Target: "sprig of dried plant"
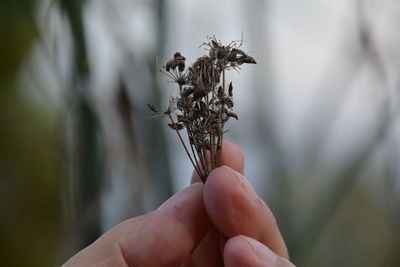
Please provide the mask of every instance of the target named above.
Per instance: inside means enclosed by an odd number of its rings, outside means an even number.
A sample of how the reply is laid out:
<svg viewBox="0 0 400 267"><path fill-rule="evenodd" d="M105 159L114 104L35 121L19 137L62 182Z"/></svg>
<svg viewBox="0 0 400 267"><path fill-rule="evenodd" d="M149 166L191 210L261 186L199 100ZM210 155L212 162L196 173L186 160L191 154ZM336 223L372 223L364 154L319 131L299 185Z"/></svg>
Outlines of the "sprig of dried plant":
<svg viewBox="0 0 400 267"><path fill-rule="evenodd" d="M170 119L169 127L176 132L196 172L204 182L211 171L220 166L221 154L225 123L231 118L239 119L233 111L234 104L233 99L233 87L232 82L226 83L225 72L232 69L239 70L242 64L256 64L254 58L246 54L241 48L243 41L233 41L227 45L224 45L214 37L210 37L207 41L201 44L208 50L208 54L198 58L185 70L185 57L180 52L176 52L173 57L159 70L179 86L179 95L171 98L168 106L160 112L151 104L147 104L154 116L166 116ZM186 132L188 142L185 142L181 132Z"/></svg>

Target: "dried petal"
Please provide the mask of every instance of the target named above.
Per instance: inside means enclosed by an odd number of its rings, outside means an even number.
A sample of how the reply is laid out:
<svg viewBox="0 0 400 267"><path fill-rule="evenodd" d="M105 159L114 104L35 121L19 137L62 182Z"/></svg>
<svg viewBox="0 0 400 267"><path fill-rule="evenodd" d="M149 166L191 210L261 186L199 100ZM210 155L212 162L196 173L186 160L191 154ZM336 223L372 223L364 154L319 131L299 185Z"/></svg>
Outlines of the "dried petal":
<svg viewBox="0 0 400 267"><path fill-rule="evenodd" d="M224 94L224 90L222 86L219 86L218 89L218 96L220 99L223 98Z"/></svg>
<svg viewBox="0 0 400 267"><path fill-rule="evenodd" d="M227 59L229 62L236 61L237 57L237 49L232 49L227 57Z"/></svg>
<svg viewBox="0 0 400 267"><path fill-rule="evenodd" d="M174 55L174 59L181 60L185 61L183 60L187 59L183 56L182 56L180 52L176 52Z"/></svg>
<svg viewBox="0 0 400 267"><path fill-rule="evenodd" d="M238 119L238 115L232 112L226 111L226 115L229 117L232 117L236 119L237 121Z"/></svg>
<svg viewBox="0 0 400 267"><path fill-rule="evenodd" d="M250 64L256 64L256 62L254 58L250 56L248 56L246 55L245 57L237 60L238 64L240 65L245 63Z"/></svg>
<svg viewBox="0 0 400 267"><path fill-rule="evenodd" d="M183 72L185 68L185 63L183 62L179 62L178 65L178 70L181 72Z"/></svg>
<svg viewBox="0 0 400 267"><path fill-rule="evenodd" d="M189 125L191 122L188 118L182 115L178 115L178 121L184 123L185 125Z"/></svg>
<svg viewBox="0 0 400 267"><path fill-rule="evenodd" d="M206 91L203 90L199 88L193 93L193 101L196 101L201 98L207 95Z"/></svg>
<svg viewBox="0 0 400 267"><path fill-rule="evenodd" d="M147 104L148 107L152 112L157 113L158 113L158 111L152 104L148 103Z"/></svg>
<svg viewBox="0 0 400 267"><path fill-rule="evenodd" d="M228 88L229 96L232 97L233 95L233 91L232 93L233 89L232 83L231 81Z"/></svg>
<svg viewBox="0 0 400 267"><path fill-rule="evenodd" d="M233 101L228 97L225 97L223 101L224 101L225 105L226 104L228 108L232 108L234 105Z"/></svg>
<svg viewBox="0 0 400 267"><path fill-rule="evenodd" d="M201 101L199 102L200 104L200 110L204 112L208 113L207 110L208 112L207 104L206 106L205 102Z"/></svg>
<svg viewBox="0 0 400 267"><path fill-rule="evenodd" d="M184 97L187 97L192 94L195 90L195 89L194 87L191 87L187 88L183 91L181 95Z"/></svg>
<svg viewBox="0 0 400 267"><path fill-rule="evenodd" d="M175 69L177 65L177 61L174 59L169 59L171 60L167 61L166 66L165 68L168 73L172 68L174 70Z"/></svg>
<svg viewBox="0 0 400 267"><path fill-rule="evenodd" d="M211 42L213 47L217 48L220 47L220 46L216 40L212 39Z"/></svg>
<svg viewBox="0 0 400 267"><path fill-rule="evenodd" d="M168 125L171 129L176 130L182 130L184 128L183 124L179 123L169 123Z"/></svg>

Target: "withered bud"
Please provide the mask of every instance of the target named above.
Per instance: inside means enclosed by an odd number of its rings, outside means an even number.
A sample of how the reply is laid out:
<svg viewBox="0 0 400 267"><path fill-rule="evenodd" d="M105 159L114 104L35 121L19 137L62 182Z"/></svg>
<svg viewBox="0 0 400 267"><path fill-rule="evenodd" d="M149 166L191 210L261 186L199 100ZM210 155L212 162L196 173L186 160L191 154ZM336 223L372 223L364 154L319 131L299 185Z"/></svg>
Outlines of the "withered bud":
<svg viewBox="0 0 400 267"><path fill-rule="evenodd" d="M232 82L229 83L228 92L230 97L234 96L233 95L233 87Z"/></svg>
<svg viewBox="0 0 400 267"><path fill-rule="evenodd" d="M174 59L179 60L184 60L187 59L183 56L182 56L180 52L176 52L174 55Z"/></svg>
<svg viewBox="0 0 400 267"><path fill-rule="evenodd" d="M183 129L184 125L183 127L183 124L179 123L169 123L168 125L171 129L176 130L178 131Z"/></svg>
<svg viewBox="0 0 400 267"><path fill-rule="evenodd" d="M199 88L198 88L194 91L193 96L193 101L197 101L198 100L202 97L206 96L207 94L207 92L206 91Z"/></svg>
<svg viewBox="0 0 400 267"><path fill-rule="evenodd" d="M248 64L256 64L256 62L254 58L250 56L246 55L246 56L237 60L238 64L240 65L245 63Z"/></svg>
<svg viewBox="0 0 400 267"><path fill-rule="evenodd" d="M153 112L156 113L158 113L158 110L154 107L155 106L150 103L147 103L148 108Z"/></svg>
<svg viewBox="0 0 400 267"><path fill-rule="evenodd" d="M191 95L195 90L195 88L193 87L188 87L190 88L185 88L181 95L184 97L187 97Z"/></svg>
<svg viewBox="0 0 400 267"><path fill-rule="evenodd" d="M219 86L218 89L218 98L221 98L219 99L223 98L224 94L224 90L222 86Z"/></svg>
<svg viewBox="0 0 400 267"><path fill-rule="evenodd" d="M238 115L232 112L226 111L226 115L229 117L232 117L236 119L237 121L238 119Z"/></svg>
<svg viewBox="0 0 400 267"><path fill-rule="evenodd" d="M223 100L225 104L226 104L228 108L232 108L234 105L233 101L228 97L225 97Z"/></svg>

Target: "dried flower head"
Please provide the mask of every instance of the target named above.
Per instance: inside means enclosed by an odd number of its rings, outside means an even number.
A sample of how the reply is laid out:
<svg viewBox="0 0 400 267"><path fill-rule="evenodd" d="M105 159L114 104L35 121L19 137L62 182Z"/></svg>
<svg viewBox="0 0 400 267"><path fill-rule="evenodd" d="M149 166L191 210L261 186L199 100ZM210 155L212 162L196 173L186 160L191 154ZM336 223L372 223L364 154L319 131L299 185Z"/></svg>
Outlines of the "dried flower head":
<svg viewBox="0 0 400 267"><path fill-rule="evenodd" d="M159 112L153 105L148 104L149 109L156 115L166 116L170 119L169 127L176 132L190 160L201 179L204 183L208 175L213 169L220 166L221 153L225 123L231 118L238 119L238 115L233 112L233 86L231 81L228 86L225 77L225 71L232 69L238 70L242 64L256 64L256 60L240 49L242 42L233 41L225 46L213 36L201 45L206 47L208 54L198 58L185 70L185 57L180 52L176 52L173 56L160 71L166 75L178 85L179 93L176 97L171 98L170 103L166 109ZM183 139L182 132L186 132L187 142Z"/></svg>

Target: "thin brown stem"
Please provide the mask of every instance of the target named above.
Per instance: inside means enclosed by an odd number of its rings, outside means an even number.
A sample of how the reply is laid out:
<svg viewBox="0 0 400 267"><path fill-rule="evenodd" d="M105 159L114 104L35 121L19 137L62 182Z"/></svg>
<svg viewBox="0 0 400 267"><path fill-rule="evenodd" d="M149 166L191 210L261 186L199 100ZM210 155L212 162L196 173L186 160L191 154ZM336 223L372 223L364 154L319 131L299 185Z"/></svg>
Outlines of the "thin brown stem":
<svg viewBox="0 0 400 267"><path fill-rule="evenodd" d="M198 160L196 156L196 154L194 150L192 142L189 139L189 144L192 152L193 158L194 156L194 160L196 163L196 165L200 171L200 169L198 165ZM192 137L193 136L193 132L191 131L191 127L189 126L190 127L186 127L188 138Z"/></svg>
<svg viewBox="0 0 400 267"><path fill-rule="evenodd" d="M217 148L217 158L216 167L219 167L222 154L223 133L223 123L222 125L218 127L219 132L218 133L218 144L216 150ZM222 83L224 95L226 94L225 81L225 69L223 69L222 74ZM224 110L224 108L221 108L220 111L220 116L222 119L222 114Z"/></svg>
<svg viewBox="0 0 400 267"><path fill-rule="evenodd" d="M179 130L175 129L176 132L180 140L191 162L196 171L202 180L204 179L201 173L196 165L193 160L186 146L180 133L179 134ZM172 117L171 114L168 114L169 117L172 123L176 123L175 122Z"/></svg>

